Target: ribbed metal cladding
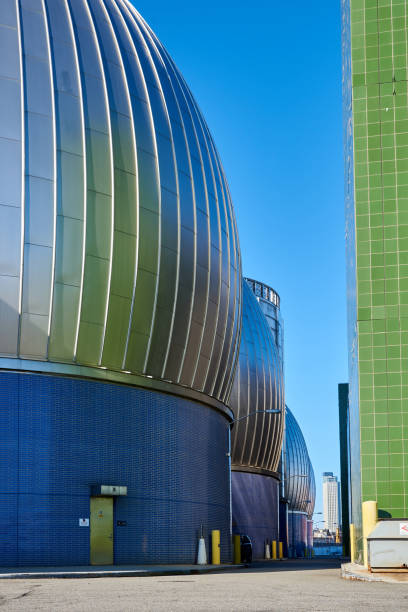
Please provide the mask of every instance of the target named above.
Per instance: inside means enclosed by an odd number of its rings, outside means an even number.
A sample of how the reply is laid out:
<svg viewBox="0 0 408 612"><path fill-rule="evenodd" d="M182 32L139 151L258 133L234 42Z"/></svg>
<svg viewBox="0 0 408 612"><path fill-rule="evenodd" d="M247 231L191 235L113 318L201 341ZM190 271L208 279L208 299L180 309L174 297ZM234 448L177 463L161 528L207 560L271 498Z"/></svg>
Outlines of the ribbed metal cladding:
<svg viewBox="0 0 408 612"><path fill-rule="evenodd" d="M224 173L209 130L186 84L163 46L128 0L0 0L0 357L104 368L108 372L125 372L166 380L202 392L224 402L228 399L237 353L240 331L241 286L239 245L233 209Z"/></svg>
<svg viewBox="0 0 408 612"><path fill-rule="evenodd" d="M235 423L232 432L232 466L244 466L275 472L278 467L282 445L284 421L284 390L282 369L274 339L266 320L255 297L247 283L243 280L243 313L241 341L238 365L231 393L230 406L234 413L235 418L251 415L239 422ZM278 409L283 411L279 414L251 414L263 410Z"/></svg>
<svg viewBox="0 0 408 612"><path fill-rule="evenodd" d="M289 506L289 510L298 511L307 513L310 518L313 515L316 493L314 471L309 456L305 440L298 423L290 410L286 405L285 438L285 470L284 474L285 492L285 497L288 501Z"/></svg>

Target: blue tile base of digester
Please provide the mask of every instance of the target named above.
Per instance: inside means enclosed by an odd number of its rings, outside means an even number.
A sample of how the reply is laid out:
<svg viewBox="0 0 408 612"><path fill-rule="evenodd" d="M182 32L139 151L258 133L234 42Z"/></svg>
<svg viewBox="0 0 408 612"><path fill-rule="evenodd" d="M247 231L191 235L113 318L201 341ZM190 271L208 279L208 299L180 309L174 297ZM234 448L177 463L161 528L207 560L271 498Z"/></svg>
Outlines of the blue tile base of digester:
<svg viewBox="0 0 408 612"><path fill-rule="evenodd" d="M237 471L232 471L232 528L234 533L246 534L251 538L253 549L253 559L264 559L266 540L279 542L279 481L275 478L257 473L252 473Z"/></svg>
<svg viewBox="0 0 408 612"><path fill-rule="evenodd" d="M221 562L229 562L231 557L229 472L228 467L228 423L223 415L210 407L179 397L128 386L58 376L0 371L0 565L5 566L44 565L85 565L90 561L89 527L79 527L79 518L89 518L91 487L102 484L127 486L127 496L114 498L114 563L121 564L195 563L198 536L201 524L207 539L207 552L212 528L221 530Z"/></svg>

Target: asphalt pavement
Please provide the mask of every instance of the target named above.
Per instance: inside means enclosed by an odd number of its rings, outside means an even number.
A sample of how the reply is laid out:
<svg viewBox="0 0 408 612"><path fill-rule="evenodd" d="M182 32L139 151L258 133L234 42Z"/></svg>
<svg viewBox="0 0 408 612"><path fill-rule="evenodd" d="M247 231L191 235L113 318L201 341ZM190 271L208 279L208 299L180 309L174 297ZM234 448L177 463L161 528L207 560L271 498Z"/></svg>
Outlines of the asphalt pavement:
<svg viewBox="0 0 408 612"><path fill-rule="evenodd" d="M0 610L54 611L73 612L96 610L101 612L126 611L206 612L215 610L219 611L328 612L408 612L408 584L349 581L341 578L340 561L332 559L313 559L254 563L251 567L200 575L170 575L146 577L118 577L70 579L0 579Z"/></svg>

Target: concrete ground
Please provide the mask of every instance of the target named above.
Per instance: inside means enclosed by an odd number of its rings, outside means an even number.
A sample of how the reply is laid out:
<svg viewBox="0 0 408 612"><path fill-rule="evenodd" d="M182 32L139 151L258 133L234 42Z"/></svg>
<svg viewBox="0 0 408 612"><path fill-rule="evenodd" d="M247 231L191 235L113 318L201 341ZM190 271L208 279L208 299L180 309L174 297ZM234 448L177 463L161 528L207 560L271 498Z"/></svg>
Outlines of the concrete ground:
<svg viewBox="0 0 408 612"><path fill-rule="evenodd" d="M213 610L222 611L247 611L298 612L302 611L337 612L408 612L408 585L344 580L340 577L340 560L313 559L256 563L252 567L225 572L200 575L176 576L63 579L0 579L0 606L2 610L79 611L159 611L204 612Z"/></svg>
<svg viewBox="0 0 408 612"><path fill-rule="evenodd" d="M0 582L2 578L27 579L64 578L72 579L77 578L120 577L131 577L173 575L181 575L200 574L215 571L227 571L236 570L246 565L239 565L225 564L223 565L119 565L90 566L40 567L42 566L11 568L0 568Z"/></svg>
<svg viewBox="0 0 408 612"><path fill-rule="evenodd" d="M364 566L353 563L344 563L341 567L341 572L344 579L352 580L375 581L380 581L392 583L408 583L408 571L402 570L394 572L388 571L380 571L376 570L372 571L368 571Z"/></svg>

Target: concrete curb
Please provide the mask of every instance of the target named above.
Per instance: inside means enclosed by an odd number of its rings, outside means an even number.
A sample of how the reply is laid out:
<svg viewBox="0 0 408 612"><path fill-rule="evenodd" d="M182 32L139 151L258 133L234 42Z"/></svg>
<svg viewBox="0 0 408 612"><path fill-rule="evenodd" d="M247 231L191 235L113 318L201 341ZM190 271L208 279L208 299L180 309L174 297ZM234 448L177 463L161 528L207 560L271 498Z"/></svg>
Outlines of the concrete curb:
<svg viewBox="0 0 408 612"><path fill-rule="evenodd" d="M148 568L144 567L124 569L102 569L94 570L90 569L78 570L73 569L67 570L57 568L46 570L41 569L37 570L33 569L22 571L14 571L2 572L0 567L0 579L46 579L57 578L64 579L122 577L139 577L162 576L193 575L234 570L246 567L244 563L237 565L217 565L176 567L154 567Z"/></svg>
<svg viewBox="0 0 408 612"><path fill-rule="evenodd" d="M368 571L367 569L360 565L352 563L346 563L341 565L341 578L348 580L353 580L369 582L383 582L396 584L407 583L408 585L408 573L386 572L377 572L373 573Z"/></svg>

